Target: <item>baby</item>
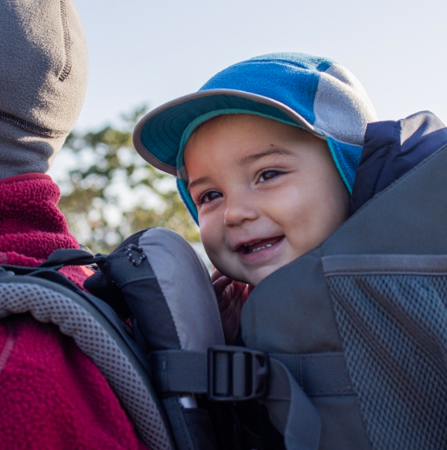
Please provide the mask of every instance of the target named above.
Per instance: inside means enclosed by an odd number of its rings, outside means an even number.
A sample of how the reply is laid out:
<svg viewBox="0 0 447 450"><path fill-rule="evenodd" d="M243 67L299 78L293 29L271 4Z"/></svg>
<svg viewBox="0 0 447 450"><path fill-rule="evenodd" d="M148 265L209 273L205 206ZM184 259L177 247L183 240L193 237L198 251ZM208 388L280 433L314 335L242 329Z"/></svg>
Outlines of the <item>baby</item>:
<svg viewBox="0 0 447 450"><path fill-rule="evenodd" d="M216 269L212 277L221 312L227 343L233 343L239 326L240 311L252 288L274 271L311 250L324 241L348 216L352 188L362 149L363 139L367 123L376 120L374 109L358 80L343 67L327 59L296 53L277 53L258 57L234 65L217 74L196 93L166 104L153 111L140 121L134 133L134 143L139 153L154 166L177 177L179 191L189 211L199 225L203 246Z"/></svg>

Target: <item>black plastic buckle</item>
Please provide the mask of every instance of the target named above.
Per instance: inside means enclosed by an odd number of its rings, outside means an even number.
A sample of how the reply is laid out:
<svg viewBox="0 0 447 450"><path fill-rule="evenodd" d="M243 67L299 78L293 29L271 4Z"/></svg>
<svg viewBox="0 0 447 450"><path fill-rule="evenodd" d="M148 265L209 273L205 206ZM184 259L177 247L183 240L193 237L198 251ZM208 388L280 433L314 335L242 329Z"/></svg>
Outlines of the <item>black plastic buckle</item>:
<svg viewBox="0 0 447 450"><path fill-rule="evenodd" d="M267 353L243 347L229 346L216 346L208 349L208 399L215 401L241 401L257 399L265 397L268 391L269 361Z"/></svg>

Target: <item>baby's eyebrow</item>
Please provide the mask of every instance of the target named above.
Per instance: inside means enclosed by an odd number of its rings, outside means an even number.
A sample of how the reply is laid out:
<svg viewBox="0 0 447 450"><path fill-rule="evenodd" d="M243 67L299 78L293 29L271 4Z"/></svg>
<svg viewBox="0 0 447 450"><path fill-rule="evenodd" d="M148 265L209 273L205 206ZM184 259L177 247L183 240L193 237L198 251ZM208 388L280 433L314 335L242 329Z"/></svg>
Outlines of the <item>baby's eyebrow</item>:
<svg viewBox="0 0 447 450"><path fill-rule="evenodd" d="M246 156L242 158L238 161L238 165L248 165L262 158L267 156L278 155L287 155L296 156L296 154L290 150L278 148L273 148L262 152ZM192 188L198 185L211 182L211 177L207 176L203 176L189 183L188 182L187 190L190 194Z"/></svg>
<svg viewBox="0 0 447 450"><path fill-rule="evenodd" d="M189 183L187 189L189 193L193 187L200 184L207 183L211 182L211 178L208 176L203 176L205 177L201 177Z"/></svg>
<svg viewBox="0 0 447 450"><path fill-rule="evenodd" d="M296 156L294 152L291 151L286 149L277 148L274 148L258 153L246 156L240 159L238 163L240 165L247 165L252 163L264 157L274 155L287 155Z"/></svg>

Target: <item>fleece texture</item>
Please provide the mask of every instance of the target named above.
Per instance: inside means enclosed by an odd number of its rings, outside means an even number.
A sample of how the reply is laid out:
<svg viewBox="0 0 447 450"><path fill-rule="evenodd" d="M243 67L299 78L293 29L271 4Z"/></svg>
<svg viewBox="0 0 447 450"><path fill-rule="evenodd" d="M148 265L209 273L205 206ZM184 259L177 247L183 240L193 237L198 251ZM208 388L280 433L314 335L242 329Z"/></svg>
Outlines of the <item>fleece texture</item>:
<svg viewBox="0 0 447 450"><path fill-rule="evenodd" d="M33 267L47 259L49 255L59 248L78 248L79 244L70 233L65 218L56 206L60 196L60 189L47 174L25 174L0 180L0 263L23 266ZM85 267L69 266L61 269L62 273L81 287L84 279L93 272Z"/></svg>
<svg viewBox="0 0 447 450"><path fill-rule="evenodd" d="M54 157L62 146L66 136L74 126L80 112L86 91L88 74L88 61L86 44L80 20L72 0L13 0L0 2L0 178L33 172L46 173Z"/></svg>
<svg viewBox="0 0 447 450"><path fill-rule="evenodd" d="M29 315L20 315L0 319L0 447L5 450L22 448L31 449L123 449L142 450L146 448L137 437L134 428L100 370L77 346L73 339L60 333L56 326L37 322ZM0 262L14 265L33 266L44 260L57 248L77 248L78 244L69 231L64 217L56 206L59 196L59 189L49 176L41 174L29 174L0 180ZM85 267L67 267L60 271L81 287L89 272Z"/></svg>

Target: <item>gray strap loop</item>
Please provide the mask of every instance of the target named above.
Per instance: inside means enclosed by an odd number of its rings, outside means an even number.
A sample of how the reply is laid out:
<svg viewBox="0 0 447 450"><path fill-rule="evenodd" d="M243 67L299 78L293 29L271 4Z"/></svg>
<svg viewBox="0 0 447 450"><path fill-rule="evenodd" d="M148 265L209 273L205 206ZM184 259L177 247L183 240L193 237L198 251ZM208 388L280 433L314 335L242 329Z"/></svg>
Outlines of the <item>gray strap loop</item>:
<svg viewBox="0 0 447 450"><path fill-rule="evenodd" d="M269 354L270 360L274 359L281 362L285 366L307 395L311 397L324 396L352 396L356 395L351 383L344 356L342 352L307 354L300 355L298 354L285 354L273 353ZM270 387L269 397L275 395L276 384Z"/></svg>
<svg viewBox="0 0 447 450"><path fill-rule="evenodd" d="M321 431L321 420L315 407L286 367L280 362L274 359L270 359L271 379L271 388L277 393L275 401L269 396L265 403L269 410L269 414L272 422L283 435L285 445L287 450L318 450ZM280 396L282 401L278 401Z"/></svg>

